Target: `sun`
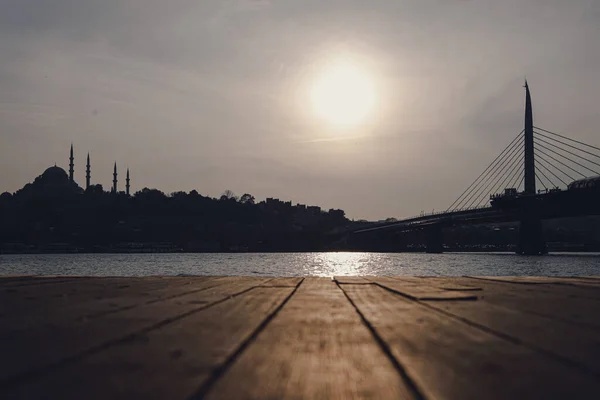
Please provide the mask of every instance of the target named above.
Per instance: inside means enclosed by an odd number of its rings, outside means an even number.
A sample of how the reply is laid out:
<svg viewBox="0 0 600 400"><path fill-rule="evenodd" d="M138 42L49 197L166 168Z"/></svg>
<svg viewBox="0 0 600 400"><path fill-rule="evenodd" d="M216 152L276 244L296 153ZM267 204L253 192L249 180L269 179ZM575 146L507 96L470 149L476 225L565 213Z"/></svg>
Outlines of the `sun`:
<svg viewBox="0 0 600 400"><path fill-rule="evenodd" d="M341 63L330 67L319 76L314 83L310 94L312 106L317 115L325 120L336 125L350 126L362 123L372 111L375 104L375 89L371 77L365 72L353 64Z"/></svg>

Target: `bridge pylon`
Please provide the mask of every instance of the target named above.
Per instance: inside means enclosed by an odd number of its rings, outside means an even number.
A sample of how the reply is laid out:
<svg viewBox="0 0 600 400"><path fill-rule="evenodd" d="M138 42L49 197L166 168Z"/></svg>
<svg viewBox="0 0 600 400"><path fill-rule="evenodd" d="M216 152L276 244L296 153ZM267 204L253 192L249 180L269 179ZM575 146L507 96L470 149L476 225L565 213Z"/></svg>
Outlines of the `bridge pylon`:
<svg viewBox="0 0 600 400"><path fill-rule="evenodd" d="M524 139L524 193L530 195L536 195L536 188L535 163L533 119L531 95L527 81L525 82L526 96L525 114Z"/></svg>
<svg viewBox="0 0 600 400"><path fill-rule="evenodd" d="M425 229L426 253L443 253L443 230L441 224L435 224L426 228Z"/></svg>
<svg viewBox="0 0 600 400"><path fill-rule="evenodd" d="M541 217L536 212L535 202L533 197L536 193L536 176L534 152L534 140L533 119L531 95L527 81L525 83L526 95L524 137L524 194L531 196L530 206L524 208L521 213L519 232L519 241L517 253L524 255L541 255L547 253L546 244L543 237Z"/></svg>
<svg viewBox="0 0 600 400"><path fill-rule="evenodd" d="M541 219L536 214L522 215L519 228L519 241L517 253L523 255L542 255L547 254L547 250L546 243L543 237L542 226Z"/></svg>

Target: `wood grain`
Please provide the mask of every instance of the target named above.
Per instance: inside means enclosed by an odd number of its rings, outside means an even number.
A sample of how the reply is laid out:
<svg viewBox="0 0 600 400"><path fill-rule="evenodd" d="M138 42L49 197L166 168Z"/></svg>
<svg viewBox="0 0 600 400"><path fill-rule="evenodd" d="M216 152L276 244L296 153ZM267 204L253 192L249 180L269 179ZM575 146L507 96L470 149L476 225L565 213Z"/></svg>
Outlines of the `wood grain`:
<svg viewBox="0 0 600 400"><path fill-rule="evenodd" d="M369 284L372 283L368 280L362 277L354 276L336 276L335 275L334 280L339 283L350 284Z"/></svg>
<svg viewBox="0 0 600 400"><path fill-rule="evenodd" d="M40 378L31 380L8 391L9 398L43 398L45 394L52 393L54 398L67 399L185 399L192 395L211 375L215 369L222 365L243 341L248 339L261 322L292 292L293 288L257 288L234 298L150 331L138 334L126 341L118 343L97 354L93 354L67 366L54 369Z"/></svg>
<svg viewBox="0 0 600 400"><path fill-rule="evenodd" d="M594 297L589 297L590 292L600 296L600 290L592 291L573 286L547 285L523 285L500 282L478 280L467 278L443 278L461 283L475 282L481 286L483 290L481 296L489 303L532 314L539 315L576 325L581 328L600 329L600 302Z"/></svg>
<svg viewBox="0 0 600 400"><path fill-rule="evenodd" d="M569 285L588 287L597 288L600 284L600 282L592 280L580 279L572 277L556 277L534 276L500 277L502 276L479 276L478 279L521 284L546 284Z"/></svg>
<svg viewBox="0 0 600 400"><path fill-rule="evenodd" d="M462 399L597 398L600 391L600 277L393 277L279 278L257 277L16 277L0 278L0 399L88 398L213 399Z"/></svg>
<svg viewBox="0 0 600 400"><path fill-rule="evenodd" d="M528 314L517 310L491 304L484 299L476 302L429 302L429 306L465 320L470 324L477 325L485 328L504 336L510 340L518 343L522 343L533 349L537 349L566 363L578 368L583 372L594 374L600 378L600 334L594 330L580 329L575 325L547 317Z"/></svg>
<svg viewBox="0 0 600 400"><path fill-rule="evenodd" d="M453 318L449 318L418 303L404 298L379 287L368 285L342 285L343 288L365 317L388 345L392 353L417 385L426 398L461 399L488 399L537 398L544 399L589 398L600 389L600 382L594 377L584 375L557 361L528 348L508 341L503 338ZM547 379L553 376L557 379Z"/></svg>
<svg viewBox="0 0 600 400"><path fill-rule="evenodd" d="M464 292L452 290L448 290L433 286L425 286L403 281L388 277L365 277L370 281L384 287L396 292L408 298L415 300L477 300L477 293L472 291Z"/></svg>
<svg viewBox="0 0 600 400"><path fill-rule="evenodd" d="M241 356L234 363L230 369L208 394L209 399L398 399L411 399L412 395L390 361L374 340L341 290L328 278L306 279L282 310Z"/></svg>
<svg viewBox="0 0 600 400"><path fill-rule="evenodd" d="M213 303L218 302L257 286L264 281L238 278L227 284L175 298L149 304L89 320L78 320L74 323L72 318L59 318L50 326L43 324L24 330L15 331L5 330L0 335L0 352L3 356L3 361L0 365L0 384L15 379L19 376L60 362L86 352L95 351L111 343L136 332L204 308Z"/></svg>
<svg viewBox="0 0 600 400"><path fill-rule="evenodd" d="M443 278L431 277L418 277L398 276L390 277L390 278L404 282L411 283L418 286L434 287L442 290L459 291L467 292L468 291L480 291L482 290L481 286L458 284L459 283L445 281Z"/></svg>

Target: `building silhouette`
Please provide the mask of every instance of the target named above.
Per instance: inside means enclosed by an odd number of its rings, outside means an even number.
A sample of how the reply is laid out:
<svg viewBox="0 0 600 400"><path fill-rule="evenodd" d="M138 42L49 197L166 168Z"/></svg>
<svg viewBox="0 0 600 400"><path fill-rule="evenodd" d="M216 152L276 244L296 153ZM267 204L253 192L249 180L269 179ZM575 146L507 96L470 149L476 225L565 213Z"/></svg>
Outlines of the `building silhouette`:
<svg viewBox="0 0 600 400"><path fill-rule="evenodd" d="M91 163L89 151L87 157L85 180L85 190L76 183L74 178L75 168L74 146L71 143L69 159L69 168L68 173L62 168L55 165L48 168L31 183L26 184L21 190L25 193L36 195L52 196L54 194L82 193L85 191L92 189L91 174ZM117 168L116 163L114 165L112 193L117 193ZM131 184L129 170L127 168L126 190L126 194L130 196Z"/></svg>

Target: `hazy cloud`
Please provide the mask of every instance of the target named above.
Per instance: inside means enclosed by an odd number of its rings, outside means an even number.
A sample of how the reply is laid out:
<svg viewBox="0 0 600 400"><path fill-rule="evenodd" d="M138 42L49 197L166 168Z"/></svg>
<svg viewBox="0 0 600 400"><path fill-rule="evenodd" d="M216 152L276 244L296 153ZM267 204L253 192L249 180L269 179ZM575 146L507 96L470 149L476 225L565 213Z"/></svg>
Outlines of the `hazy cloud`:
<svg viewBox="0 0 600 400"><path fill-rule="evenodd" d="M599 146L597 110L600 88L597 72L600 68L600 3L594 0L421 1L289 1L233 0L226 1L158 0L0 0L0 191L15 191L55 162L66 167L70 141L76 146L76 179L84 181L84 155L91 150L93 181L109 185L113 160L131 168L133 189L149 186L168 191L196 189L214 197L227 188L264 198L272 195L304 203L344 208L351 218L377 218L408 215L449 205L523 127L523 80L526 75L532 87L536 125L571 134ZM306 88L324 63L339 54L353 58L373 75L378 87L378 106L375 117L364 125L342 131L327 126L315 119L306 103Z"/></svg>

